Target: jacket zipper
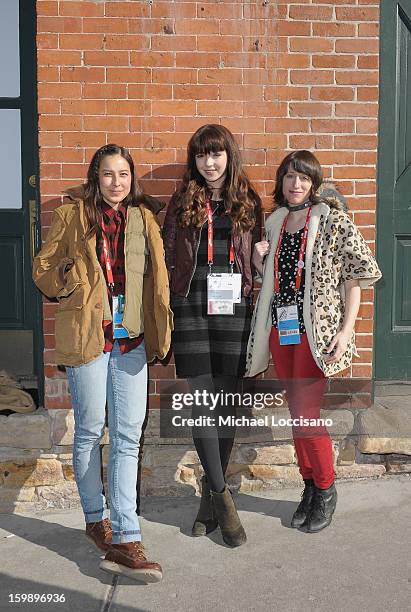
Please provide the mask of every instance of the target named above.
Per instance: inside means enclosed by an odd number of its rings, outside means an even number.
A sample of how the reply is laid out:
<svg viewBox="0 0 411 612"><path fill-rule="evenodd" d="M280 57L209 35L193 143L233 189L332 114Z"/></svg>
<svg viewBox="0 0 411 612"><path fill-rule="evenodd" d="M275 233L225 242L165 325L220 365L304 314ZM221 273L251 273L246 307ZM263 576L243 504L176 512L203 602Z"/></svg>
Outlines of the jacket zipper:
<svg viewBox="0 0 411 612"><path fill-rule="evenodd" d="M199 236L195 250L195 252L194 263L192 273L189 282L187 291L185 295L186 299L187 298L190 290L192 280L196 270L197 263L197 259L199 247L201 240L201 235L202 229L206 222L204 222L204 223L200 228Z"/></svg>

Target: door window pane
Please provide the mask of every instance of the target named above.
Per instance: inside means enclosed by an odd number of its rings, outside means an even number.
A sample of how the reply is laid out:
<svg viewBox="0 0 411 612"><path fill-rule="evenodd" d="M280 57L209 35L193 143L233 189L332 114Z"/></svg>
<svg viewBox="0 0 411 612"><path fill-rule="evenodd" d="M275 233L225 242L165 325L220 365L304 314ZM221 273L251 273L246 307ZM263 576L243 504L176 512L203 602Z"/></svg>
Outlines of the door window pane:
<svg viewBox="0 0 411 612"><path fill-rule="evenodd" d="M20 73L19 50L19 0L0 0L0 72L1 76L0 83L0 97L18 97L20 94Z"/></svg>
<svg viewBox="0 0 411 612"><path fill-rule="evenodd" d="M16 109L0 109L0 133L2 137L2 154L0 158L0 183L2 187L0 198L0 209L22 209L21 146L21 137L20 110Z"/></svg>

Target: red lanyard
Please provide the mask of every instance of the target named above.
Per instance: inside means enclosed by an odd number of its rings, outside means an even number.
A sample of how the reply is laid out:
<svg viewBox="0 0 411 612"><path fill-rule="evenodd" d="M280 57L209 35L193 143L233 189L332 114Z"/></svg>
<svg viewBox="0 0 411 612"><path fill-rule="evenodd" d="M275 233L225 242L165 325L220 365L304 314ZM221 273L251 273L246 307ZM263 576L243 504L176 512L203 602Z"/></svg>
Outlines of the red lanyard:
<svg viewBox="0 0 411 612"><path fill-rule="evenodd" d="M107 283L110 289L114 289L114 282L111 263L109 253L108 242L106 237L103 233L103 249L107 278Z"/></svg>
<svg viewBox="0 0 411 612"><path fill-rule="evenodd" d="M304 266L304 257L306 249L308 234L308 228L311 211L311 206L308 210L305 224L300 246L297 264L297 269L295 283L295 288L296 292L300 289L302 277L302 273ZM275 288L275 292L276 294L280 292L279 265L279 259L281 248L283 238L288 217L288 214L283 222L275 255L274 264Z"/></svg>
<svg viewBox="0 0 411 612"><path fill-rule="evenodd" d="M213 263L213 215L210 202L211 201L207 200L206 205L208 224L208 265L210 266L210 270ZM234 264L235 259L234 256L234 252L233 237L231 236L230 248L229 253L229 262L232 271Z"/></svg>

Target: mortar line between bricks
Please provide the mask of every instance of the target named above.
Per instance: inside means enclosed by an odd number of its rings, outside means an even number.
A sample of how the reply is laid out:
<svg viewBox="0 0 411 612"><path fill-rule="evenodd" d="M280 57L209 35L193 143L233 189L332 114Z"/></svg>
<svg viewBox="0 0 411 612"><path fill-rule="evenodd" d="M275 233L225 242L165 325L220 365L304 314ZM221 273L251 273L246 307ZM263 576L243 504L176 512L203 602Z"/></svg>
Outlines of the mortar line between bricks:
<svg viewBox="0 0 411 612"><path fill-rule="evenodd" d="M110 611L115 592L118 582L118 576L114 576L112 580L112 584L110 586L107 590L101 607L100 612L108 612Z"/></svg>

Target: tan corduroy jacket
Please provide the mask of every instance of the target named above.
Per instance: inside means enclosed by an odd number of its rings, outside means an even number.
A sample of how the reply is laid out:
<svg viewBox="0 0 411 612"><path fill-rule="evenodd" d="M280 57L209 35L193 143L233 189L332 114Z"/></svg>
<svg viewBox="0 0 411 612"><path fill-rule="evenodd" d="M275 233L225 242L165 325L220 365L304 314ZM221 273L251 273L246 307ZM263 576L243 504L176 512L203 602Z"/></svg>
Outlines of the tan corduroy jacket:
<svg viewBox="0 0 411 612"><path fill-rule="evenodd" d="M303 317L308 341L314 360L327 377L349 368L355 353L354 333L347 349L339 361L334 364L327 364L324 359L325 351L336 334L341 328L344 316L345 297L344 282L357 279L362 288L368 287L381 277L381 272L364 239L348 215L344 212L328 206L326 201L313 206L308 229L308 235L305 259L305 287L303 309ZM262 287L254 310L247 352L246 376L252 377L264 371L268 366L270 354L269 349L269 338L272 326L271 307L274 294L274 258L283 221L288 212L284 206L269 215L265 226L267 239L270 243L270 251L265 261Z"/></svg>
<svg viewBox="0 0 411 612"><path fill-rule="evenodd" d="M56 315L55 337L56 341L56 360L58 364L72 366L87 363L102 353L104 346L103 320L111 320L111 316L104 275L96 254L96 236L86 239L86 222L81 188L67 190L70 201L55 210L51 227L41 250L35 258L33 266L33 279L40 290L49 298L57 298L59 305ZM138 207L128 207L125 240L126 297L123 323L132 338L144 333L147 362L166 357L170 347L173 316L169 306L169 283L164 258L164 252L159 223L151 209L154 199L144 195Z"/></svg>

